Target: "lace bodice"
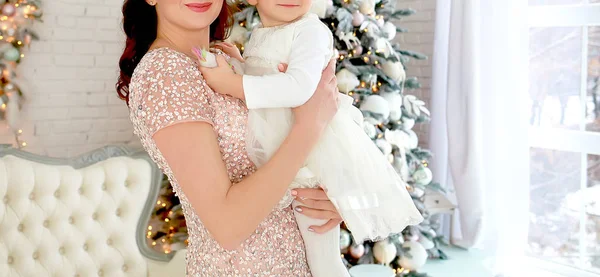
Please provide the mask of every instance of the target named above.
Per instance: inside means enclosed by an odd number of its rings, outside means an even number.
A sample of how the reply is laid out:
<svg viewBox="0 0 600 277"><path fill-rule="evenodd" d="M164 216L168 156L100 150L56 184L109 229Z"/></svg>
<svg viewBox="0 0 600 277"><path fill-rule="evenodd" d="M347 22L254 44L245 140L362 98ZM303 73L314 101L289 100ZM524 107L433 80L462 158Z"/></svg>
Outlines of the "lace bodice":
<svg viewBox="0 0 600 277"><path fill-rule="evenodd" d="M144 56L134 72L130 86L130 117L133 123L135 133L141 140L143 146L157 164L169 178L176 194L180 199L188 228L189 240L187 256L187 276L193 277L208 276L311 276L306 261L304 245L291 209L275 209L239 247L232 251L227 251L215 241L191 206L164 158L155 144L152 137L159 129L178 123L192 121L201 121L211 124L217 136L221 154L225 162L230 179L234 185L255 171L255 167L246 155L244 136L246 129L247 110L241 101L214 92L206 85L194 61L186 55L168 48L159 48L149 52Z"/></svg>

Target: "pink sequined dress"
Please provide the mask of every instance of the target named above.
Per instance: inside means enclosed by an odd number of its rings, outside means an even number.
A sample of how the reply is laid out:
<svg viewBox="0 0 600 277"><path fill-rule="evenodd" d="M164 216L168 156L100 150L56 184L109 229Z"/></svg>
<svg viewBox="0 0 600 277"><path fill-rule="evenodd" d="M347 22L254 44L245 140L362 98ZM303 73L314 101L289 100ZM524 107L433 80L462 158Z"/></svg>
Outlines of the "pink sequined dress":
<svg viewBox="0 0 600 277"><path fill-rule="evenodd" d="M196 62L184 54L168 48L159 48L150 51L144 56L133 74L130 86L130 117L133 123L135 134L140 138L144 148L169 178L176 194L181 200L189 235L189 242L187 256L187 277L262 276L298 277L311 276L306 260L304 244L291 208L281 209L276 208L237 249L230 251L224 249L218 244L204 226L174 177L167 163L152 138L153 134L162 128L182 122L201 121L211 124L218 138L218 144L231 181L234 185L256 170L245 151L245 139L247 110L241 101L212 91L204 81L197 67Z"/></svg>

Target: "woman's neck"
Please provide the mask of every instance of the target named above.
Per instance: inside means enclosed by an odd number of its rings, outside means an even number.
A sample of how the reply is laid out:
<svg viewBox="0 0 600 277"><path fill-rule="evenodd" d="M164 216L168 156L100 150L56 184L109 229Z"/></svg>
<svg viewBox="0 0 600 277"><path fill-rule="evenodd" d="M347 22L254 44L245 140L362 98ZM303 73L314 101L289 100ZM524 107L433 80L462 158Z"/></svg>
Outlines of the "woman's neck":
<svg viewBox="0 0 600 277"><path fill-rule="evenodd" d="M167 24L163 25L159 24L157 34L157 38L152 47L153 48L168 47L185 54L192 58L196 58L192 50L193 47L208 48L210 41L210 33L209 27L200 30L190 31L185 31L180 28L176 28Z"/></svg>

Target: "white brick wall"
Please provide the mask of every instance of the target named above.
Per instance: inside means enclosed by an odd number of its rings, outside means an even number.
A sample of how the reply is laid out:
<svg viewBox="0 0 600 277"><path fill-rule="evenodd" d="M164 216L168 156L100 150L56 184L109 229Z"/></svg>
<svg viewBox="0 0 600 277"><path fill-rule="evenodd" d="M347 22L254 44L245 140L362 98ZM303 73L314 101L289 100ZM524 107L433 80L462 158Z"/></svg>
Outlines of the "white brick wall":
<svg viewBox="0 0 600 277"><path fill-rule="evenodd" d="M21 82L28 101L22 122L23 138L28 144L28 150L40 154L54 156L73 156L103 145L117 143L138 144L138 140L133 136L126 106L116 95L114 88L118 70L117 65L123 46L124 37L120 28L121 8L122 0L55 0L44 2L45 15L42 23L36 23L35 28L42 39L33 42L19 68ZM397 8L414 8L418 13L397 23L403 27L409 29L409 33L398 34L397 39L407 49L414 50L432 57L435 8L435 0L398 0ZM429 102L431 73L431 59L424 61L411 61L407 69L409 75L419 77L423 85L423 89L413 92L424 101ZM6 127L0 121L0 143L14 143L14 138ZM415 127L422 145L427 145L427 125Z"/></svg>
<svg viewBox="0 0 600 277"><path fill-rule="evenodd" d="M120 25L122 0L54 0L43 2L44 11L43 23L36 23L35 28L41 39L32 43L19 67L20 78L24 84L23 89L28 100L22 124L23 138L28 144L27 150L45 155L56 156L73 156L103 145L115 143L137 144L137 140L133 135L125 103L118 99L114 87L117 77L119 56L123 48L124 37ZM0 143L13 143L14 139L7 128L0 128Z"/></svg>
<svg viewBox="0 0 600 277"><path fill-rule="evenodd" d="M433 43L435 12L436 0L397 0L396 9L413 8L417 13L395 23L409 31L406 33L399 33L395 40L400 43L404 49L410 50L422 53L428 56L427 60L420 61L412 60L407 66L407 76L416 76L420 81L422 85L422 89L407 92L413 94L424 101L428 104L430 99L431 77L432 72L431 63L433 55ZM428 124L421 124L413 128L419 137L420 146L427 147L428 143Z"/></svg>

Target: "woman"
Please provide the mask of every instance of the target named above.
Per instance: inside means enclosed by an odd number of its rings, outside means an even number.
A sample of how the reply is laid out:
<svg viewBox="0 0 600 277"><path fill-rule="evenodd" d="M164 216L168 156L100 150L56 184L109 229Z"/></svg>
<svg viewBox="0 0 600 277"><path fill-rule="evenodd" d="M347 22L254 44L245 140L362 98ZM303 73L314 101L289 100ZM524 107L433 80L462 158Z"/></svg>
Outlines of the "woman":
<svg viewBox="0 0 600 277"><path fill-rule="evenodd" d="M189 241L187 257L187 276L310 276L303 245L291 208L282 210L274 209L305 160L325 127L337 110L337 94L333 62L327 68L313 97L304 105L294 110L296 123L277 154L265 165L257 171L246 155L244 137L247 113L243 102L212 91L202 79L191 50L193 46L208 47L210 42L224 39L232 22L232 10L221 0L126 0L123 7L124 29L127 36L126 48L120 60L121 73L117 87L119 95L128 102L135 132L150 155L170 179L175 192L180 198L188 227ZM323 226L311 226L312 231L323 233L340 223L339 215L322 190L298 190L293 193L304 206L299 210L308 216L331 220Z"/></svg>

